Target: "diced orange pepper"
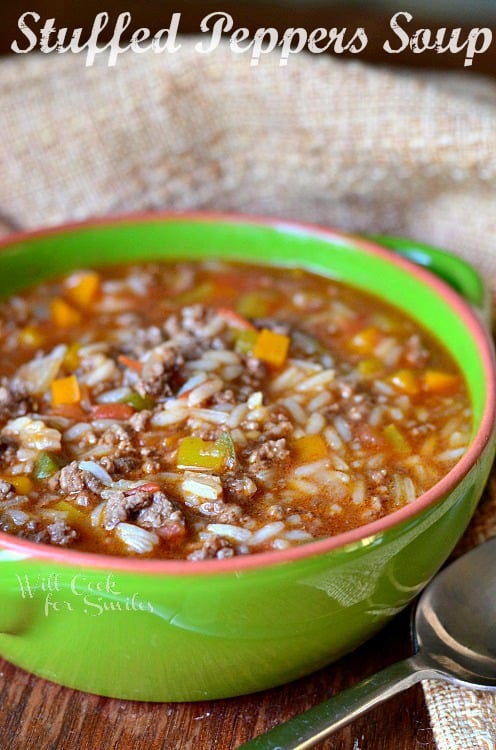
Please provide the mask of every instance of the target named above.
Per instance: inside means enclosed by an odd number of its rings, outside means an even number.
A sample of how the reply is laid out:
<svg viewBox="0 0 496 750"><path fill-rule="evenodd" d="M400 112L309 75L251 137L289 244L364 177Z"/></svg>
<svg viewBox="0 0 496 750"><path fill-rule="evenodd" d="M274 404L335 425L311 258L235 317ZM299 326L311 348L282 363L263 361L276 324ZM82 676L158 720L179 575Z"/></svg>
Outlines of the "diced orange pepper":
<svg viewBox="0 0 496 750"><path fill-rule="evenodd" d="M75 326L81 323L82 317L81 312L76 309L63 299L59 297L55 297L50 304L50 309L53 322L60 327L70 327Z"/></svg>
<svg viewBox="0 0 496 750"><path fill-rule="evenodd" d="M417 373L409 369L403 369L391 374L387 379L394 387L409 395L415 395L419 393L420 389Z"/></svg>
<svg viewBox="0 0 496 750"><path fill-rule="evenodd" d="M282 365L286 360L290 342L290 337L283 334L276 333L268 329L263 328L257 338L253 350L253 356L266 362L269 364L277 367Z"/></svg>
<svg viewBox="0 0 496 750"><path fill-rule="evenodd" d="M349 346L354 350L362 354L372 354L380 339L381 335L380 331L375 327L368 327L354 334L349 342Z"/></svg>
<svg viewBox="0 0 496 750"><path fill-rule="evenodd" d="M325 440L319 435L306 435L294 441L294 450L296 461L303 463L308 463L326 457L328 454L328 449Z"/></svg>
<svg viewBox="0 0 496 750"><path fill-rule="evenodd" d="M96 296L100 287L100 278L99 274L93 271L80 271L73 274L66 279L64 285L65 296L79 307L83 308L87 308Z"/></svg>
<svg viewBox="0 0 496 750"><path fill-rule="evenodd" d="M39 347L43 345L45 341L45 336L36 326L28 325L21 329L18 335L18 341L20 346L25 346L34 348Z"/></svg>
<svg viewBox="0 0 496 750"><path fill-rule="evenodd" d="M66 405L70 405L79 403L81 398L81 393L78 380L75 375L70 375L70 376L53 380L51 384L52 402L52 406Z"/></svg>
<svg viewBox="0 0 496 750"><path fill-rule="evenodd" d="M429 369L425 371L423 378L423 385L425 390L432 393L451 394L455 392L458 387L459 383L458 377L456 375L440 371Z"/></svg>
<svg viewBox="0 0 496 750"><path fill-rule="evenodd" d="M32 490L33 486L33 482L29 477L21 475L0 475L0 480L6 481L13 486L18 494L27 495Z"/></svg>

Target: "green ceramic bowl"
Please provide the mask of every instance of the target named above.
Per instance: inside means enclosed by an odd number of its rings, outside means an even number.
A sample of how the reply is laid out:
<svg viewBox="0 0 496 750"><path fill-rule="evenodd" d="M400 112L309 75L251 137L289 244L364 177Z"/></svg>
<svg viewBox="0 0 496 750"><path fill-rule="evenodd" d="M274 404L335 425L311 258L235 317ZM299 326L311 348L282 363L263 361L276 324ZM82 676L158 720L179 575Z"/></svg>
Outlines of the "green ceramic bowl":
<svg viewBox="0 0 496 750"><path fill-rule="evenodd" d="M461 365L469 385L475 418L472 446L455 468L424 496L383 519L348 533L285 551L198 563L113 558L48 547L0 534L0 654L18 666L66 686L108 696L151 701L193 701L239 695L284 683L324 666L362 643L409 603L445 561L470 520L490 471L495 451L495 369L490 338L482 318L487 310L482 282L471 267L441 251L391 238L375 238L375 242L320 228L244 217L152 215L93 223L16 237L4 243L0 258L0 294L5 295L43 278L82 265L149 258L217 256L310 268L368 289L411 313L442 340ZM458 291L401 255L407 255L446 278Z"/></svg>

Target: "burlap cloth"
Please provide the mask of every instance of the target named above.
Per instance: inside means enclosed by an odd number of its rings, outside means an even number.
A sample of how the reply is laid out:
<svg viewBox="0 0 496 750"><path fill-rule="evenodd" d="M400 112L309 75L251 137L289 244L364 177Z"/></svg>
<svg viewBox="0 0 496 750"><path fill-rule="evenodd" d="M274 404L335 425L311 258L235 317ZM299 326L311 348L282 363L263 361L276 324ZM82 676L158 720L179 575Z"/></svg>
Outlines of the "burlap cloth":
<svg viewBox="0 0 496 750"><path fill-rule="evenodd" d="M250 66L249 59L224 47L209 55L199 55L192 40L183 40L181 51L175 54L123 55L112 69L103 60L86 69L83 58L72 55L31 55L4 60L0 65L0 223L4 232L93 216L145 209L209 209L233 210L313 221L353 230L402 234L445 247L476 264L496 295L496 84L465 73L453 76L393 72L335 58L299 54L280 68L278 56L264 58L258 67ZM424 690L439 750L493 750L496 746L496 696L427 682ZM496 482L494 477L460 550L496 533Z"/></svg>

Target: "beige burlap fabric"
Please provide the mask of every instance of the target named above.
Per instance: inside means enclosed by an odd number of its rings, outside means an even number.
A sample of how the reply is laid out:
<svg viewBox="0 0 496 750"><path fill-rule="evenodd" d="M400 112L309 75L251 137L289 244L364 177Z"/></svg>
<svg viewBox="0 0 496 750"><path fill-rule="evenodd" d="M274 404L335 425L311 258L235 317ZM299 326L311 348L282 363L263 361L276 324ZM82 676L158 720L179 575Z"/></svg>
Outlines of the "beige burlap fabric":
<svg viewBox="0 0 496 750"><path fill-rule="evenodd" d="M145 209L209 209L232 210L320 222L352 230L402 234L443 246L474 262L496 292L496 84L465 75L435 76L399 73L338 60L300 54L282 68L277 57L266 57L257 68L225 47L205 56L194 50L194 40L183 40L182 50L175 54L123 56L112 70L103 62L85 69L84 60L71 54L8 59L0 64L0 221L4 232L93 216ZM428 682L425 693L439 750L493 750L496 746L496 697ZM496 532L496 484L493 480L463 545L467 547Z"/></svg>

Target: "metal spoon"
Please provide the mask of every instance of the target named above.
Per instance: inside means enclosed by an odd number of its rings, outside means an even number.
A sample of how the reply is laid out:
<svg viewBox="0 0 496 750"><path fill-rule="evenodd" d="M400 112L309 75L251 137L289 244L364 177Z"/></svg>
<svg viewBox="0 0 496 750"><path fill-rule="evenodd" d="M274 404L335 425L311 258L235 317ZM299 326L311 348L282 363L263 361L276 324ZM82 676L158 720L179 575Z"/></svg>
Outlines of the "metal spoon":
<svg viewBox="0 0 496 750"><path fill-rule="evenodd" d="M238 750L306 750L388 698L424 679L442 679L460 686L496 691L496 536L458 559L439 573L426 588L418 601L412 620L415 655L390 666L339 694L241 746Z"/></svg>

